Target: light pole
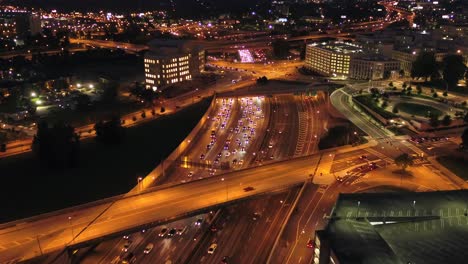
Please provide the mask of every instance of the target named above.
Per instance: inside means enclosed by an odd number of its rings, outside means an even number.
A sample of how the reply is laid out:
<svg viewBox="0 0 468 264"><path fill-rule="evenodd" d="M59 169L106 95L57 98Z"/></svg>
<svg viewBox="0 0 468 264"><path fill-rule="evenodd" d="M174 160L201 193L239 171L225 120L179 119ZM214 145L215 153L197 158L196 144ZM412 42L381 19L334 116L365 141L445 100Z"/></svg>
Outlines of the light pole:
<svg viewBox="0 0 468 264"><path fill-rule="evenodd" d="M225 182L226 192L226 203L228 200L228 188L227 181L225 181L225 178L221 178L221 181Z"/></svg>
<svg viewBox="0 0 468 264"><path fill-rule="evenodd" d="M143 179L142 177L138 177L137 180L137 187L140 192L141 192L142 188L141 183Z"/></svg>
<svg viewBox="0 0 468 264"><path fill-rule="evenodd" d="M357 204L358 205L357 210L357 217L355 218L359 218L359 213L360 201L358 201Z"/></svg>
<svg viewBox="0 0 468 264"><path fill-rule="evenodd" d="M70 216L68 217L70 228L71 228L72 242L74 241L74 235L72 223L72 217Z"/></svg>

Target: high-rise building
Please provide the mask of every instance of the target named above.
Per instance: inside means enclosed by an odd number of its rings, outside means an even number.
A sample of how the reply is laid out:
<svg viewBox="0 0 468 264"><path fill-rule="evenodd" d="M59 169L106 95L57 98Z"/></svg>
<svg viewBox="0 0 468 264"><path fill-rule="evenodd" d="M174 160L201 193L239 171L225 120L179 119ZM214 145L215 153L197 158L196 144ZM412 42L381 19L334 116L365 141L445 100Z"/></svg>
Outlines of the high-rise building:
<svg viewBox="0 0 468 264"><path fill-rule="evenodd" d="M156 40L149 43L151 50L144 55L144 68L145 72L146 88L156 90L166 87L166 86L180 82L192 80L194 76L198 75L203 71L205 63L205 53L202 47L195 42L182 40Z"/></svg>
<svg viewBox="0 0 468 264"><path fill-rule="evenodd" d="M27 11L13 10L4 10L0 12L0 22L4 26L8 26L12 30L8 32L10 36L14 36L16 37L23 38L27 36L39 34L41 31L41 20L39 15Z"/></svg>

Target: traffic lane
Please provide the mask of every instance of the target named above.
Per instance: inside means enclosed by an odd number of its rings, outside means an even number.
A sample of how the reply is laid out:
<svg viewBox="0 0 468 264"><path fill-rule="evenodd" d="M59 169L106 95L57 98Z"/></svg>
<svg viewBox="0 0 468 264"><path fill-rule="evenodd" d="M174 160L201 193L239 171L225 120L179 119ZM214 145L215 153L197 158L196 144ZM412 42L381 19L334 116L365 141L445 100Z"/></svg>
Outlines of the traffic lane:
<svg viewBox="0 0 468 264"><path fill-rule="evenodd" d="M228 213L217 223L218 232L209 232L209 238L201 245L196 255L192 258L190 263L220 263L221 259L226 255L229 259L230 263L249 263L264 257L260 255L264 249L268 250L268 246L274 237L272 233L279 231L279 225L285 214L287 206L281 206L286 203L290 204L290 198L297 194L297 187L293 192L289 191L245 202L228 208ZM219 245L212 256L206 252L212 243ZM258 213L254 219L254 213ZM264 261L257 262L258 264Z"/></svg>
<svg viewBox="0 0 468 264"><path fill-rule="evenodd" d="M136 259L141 261L141 263L164 263L168 260L175 262L181 252L188 250L195 237L199 234L200 227L194 224L198 218L206 218L208 215L199 215L199 216L187 218L176 222L161 226L157 228L153 228L154 232L153 239L149 238L145 243L141 243L139 248L136 252L142 257ZM163 237L159 236L162 228L167 228L168 232L173 228L182 229L187 226L187 230L181 235L176 234L172 237L167 236ZM154 243L154 249L148 254L143 254L143 250L147 247L148 243Z"/></svg>
<svg viewBox="0 0 468 264"><path fill-rule="evenodd" d="M342 171L350 167L365 164L379 160L379 157L371 153L364 151L360 152L356 152L354 156L350 156L346 158L337 159L335 162L334 160L331 170L332 173Z"/></svg>
<svg viewBox="0 0 468 264"><path fill-rule="evenodd" d="M253 235L254 239L248 242L248 245L244 247L245 249L245 253L241 255L241 261L238 263L249 263L253 264L258 263L265 263L267 260L272 247L279 233L285 218L286 218L291 207L299 192L299 188L295 188L287 193L286 197L282 199L279 197L275 199L268 204L270 208L265 209L274 214L269 216L270 219L265 219L266 225L261 225L268 229L266 231L260 230L254 232L257 233ZM263 237L260 244L255 239L255 237ZM265 210L261 218L265 218L266 212Z"/></svg>
<svg viewBox="0 0 468 264"><path fill-rule="evenodd" d="M264 135L264 131L267 130L266 124L267 124L266 120L269 120L270 111L270 107L269 98L266 98L266 103L262 105L265 109L265 121L263 121L262 125L258 126L257 127L257 135L260 135L260 138L259 138L253 142L250 148L249 148L248 155L246 155L245 162L240 166L236 167L236 170L238 167L238 169L250 166L253 157L254 158L255 157L252 153L258 152L258 146L262 143L259 141L262 141L261 136L262 135ZM205 250L206 252L206 248L204 249L202 245L201 247L201 251ZM229 218L230 216L229 215L225 218ZM209 244L204 246L209 247ZM252 148L252 151L249 149Z"/></svg>

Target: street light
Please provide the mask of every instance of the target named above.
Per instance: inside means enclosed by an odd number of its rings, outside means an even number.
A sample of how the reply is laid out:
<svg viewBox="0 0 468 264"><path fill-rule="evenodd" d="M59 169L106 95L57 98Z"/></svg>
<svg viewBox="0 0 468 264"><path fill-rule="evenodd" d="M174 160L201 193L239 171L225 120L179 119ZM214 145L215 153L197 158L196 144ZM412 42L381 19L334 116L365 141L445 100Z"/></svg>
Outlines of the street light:
<svg viewBox="0 0 468 264"><path fill-rule="evenodd" d="M358 201L357 204L358 205L357 210L357 217L355 218L359 218L359 213L360 201Z"/></svg>
<svg viewBox="0 0 468 264"><path fill-rule="evenodd" d="M226 203L228 200L228 188L227 181L225 181L225 178L221 178L221 181L225 182L226 192Z"/></svg>
<svg viewBox="0 0 468 264"><path fill-rule="evenodd" d="M72 223L72 217L70 216L69 215L68 219L71 230L72 239L72 243L74 240L74 235Z"/></svg>
<svg viewBox="0 0 468 264"><path fill-rule="evenodd" d="M142 182L143 178L142 177L138 177L137 180L137 186L140 192L142 190L142 186L139 184Z"/></svg>

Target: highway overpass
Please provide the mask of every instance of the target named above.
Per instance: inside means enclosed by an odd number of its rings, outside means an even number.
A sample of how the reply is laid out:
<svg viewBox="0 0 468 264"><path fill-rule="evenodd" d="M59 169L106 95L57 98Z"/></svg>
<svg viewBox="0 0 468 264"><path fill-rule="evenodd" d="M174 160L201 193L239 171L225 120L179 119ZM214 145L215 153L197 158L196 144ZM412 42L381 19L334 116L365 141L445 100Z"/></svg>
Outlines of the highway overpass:
<svg viewBox="0 0 468 264"><path fill-rule="evenodd" d="M170 186L163 186L128 196L117 197L94 203L4 224L0 226L0 259L21 261L66 248L75 248L115 236L168 222L235 201L271 192L282 190L301 183L308 179L320 160L320 155L314 155L233 172L184 184L178 184Z"/></svg>

